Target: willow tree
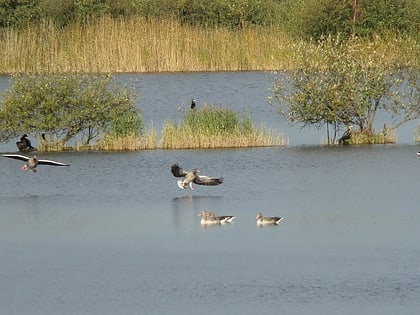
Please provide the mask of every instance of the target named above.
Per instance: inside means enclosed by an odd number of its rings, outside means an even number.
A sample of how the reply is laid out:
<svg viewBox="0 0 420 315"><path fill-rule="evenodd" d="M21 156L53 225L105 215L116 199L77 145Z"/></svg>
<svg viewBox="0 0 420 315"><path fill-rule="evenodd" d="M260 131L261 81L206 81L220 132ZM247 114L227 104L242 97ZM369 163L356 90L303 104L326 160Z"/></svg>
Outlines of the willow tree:
<svg viewBox="0 0 420 315"><path fill-rule="evenodd" d="M64 145L76 139L87 145L95 138L106 133L114 132L117 127L121 127L121 117L134 117L140 122L140 116L134 105L135 94L126 86L119 85L108 75L51 74L53 75L19 75L12 77L12 83L10 88L5 90L0 105L0 141L7 141L20 134L25 133L34 137L39 137L44 133ZM143 125L137 123L128 125L137 129Z"/></svg>
<svg viewBox="0 0 420 315"><path fill-rule="evenodd" d="M334 143L338 132L342 126L351 124L359 127L360 131L369 135L374 133L373 128L377 112L383 110L391 113L396 117L400 115L406 116L406 113L411 113L410 119L415 119L416 115L415 104L410 105L405 102L403 93L407 94L412 92L413 85L406 90L402 89L404 82L400 72L386 67L376 60L360 51L357 42L326 41L318 47L323 66L305 57L306 51L300 51L301 59L305 61L301 68L278 74L274 78L273 94L270 101L277 107L280 114L291 124L301 124L305 127L314 126L319 129L326 126L328 143Z"/></svg>

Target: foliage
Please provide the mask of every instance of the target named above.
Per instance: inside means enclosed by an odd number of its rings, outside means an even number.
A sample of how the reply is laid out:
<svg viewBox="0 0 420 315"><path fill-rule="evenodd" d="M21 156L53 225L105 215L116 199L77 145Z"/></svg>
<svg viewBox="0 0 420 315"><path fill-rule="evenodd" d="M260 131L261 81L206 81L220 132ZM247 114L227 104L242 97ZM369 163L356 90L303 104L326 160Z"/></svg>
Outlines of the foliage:
<svg viewBox="0 0 420 315"><path fill-rule="evenodd" d="M416 0L358 0L357 9L355 33L360 36L371 35L375 33L381 33L387 30L397 30L401 32L411 32L414 34L419 32L420 26L420 1Z"/></svg>
<svg viewBox="0 0 420 315"><path fill-rule="evenodd" d="M338 40L320 50L326 59L325 68L321 69L305 61L301 68L284 73L275 77L273 92L272 103L277 105L278 110L283 117L292 124L303 124L303 126L327 127L328 143L334 143L340 126L351 124L357 125L362 133L372 136L374 122L377 111L382 110L392 113L395 117L399 117L403 114L404 119L390 128L394 128L409 120L419 117L418 102L404 102L404 95L418 95L416 84L407 85L405 90L401 88L403 81L400 74L394 70L374 62L369 55L362 54L354 43L343 43ZM329 126L333 126L333 133L331 136Z"/></svg>
<svg viewBox="0 0 420 315"><path fill-rule="evenodd" d="M284 13L287 18L286 27L293 36L306 39L312 39L317 40L325 36L341 34L347 37L352 33L351 21L352 13L352 8L348 0L310 0L294 0L285 2L288 3L288 11Z"/></svg>
<svg viewBox="0 0 420 315"><path fill-rule="evenodd" d="M290 35L317 40L325 36L341 34L346 36L353 34L361 36L370 35L390 30L417 34L420 26L420 1L416 0L276 0L162 0L11 0L0 0L0 27L25 27L29 24L38 24L44 21L52 21L55 25L64 26L74 23L89 23L96 18L106 16L125 18L135 16L163 20L176 19L186 24L191 25L218 27L222 26L232 29L238 29L251 25L258 25L262 26L275 25L287 29Z"/></svg>
<svg viewBox="0 0 420 315"><path fill-rule="evenodd" d="M137 133L142 124L139 122L138 113L134 106L134 94L128 87L117 85L110 75L55 74L38 76L33 75L27 76L20 75L14 76L11 88L5 91L0 106L0 130L1 140L6 141L13 137L23 133L29 134L35 137L44 134L59 141L64 145L70 141L82 138L85 144L89 144L91 140L104 133L113 132L118 134Z"/></svg>
<svg viewBox="0 0 420 315"><path fill-rule="evenodd" d="M133 111L128 111L130 112L122 113L124 114L113 119L107 132L109 134L118 137L124 137L129 135L140 136L142 133L144 125L142 120L139 114Z"/></svg>
<svg viewBox="0 0 420 315"><path fill-rule="evenodd" d="M244 0L235 0L231 1L221 0L212 1L202 0L186 0L180 8L179 17L181 21L194 25L213 26L226 26L234 29L241 28L247 25L271 25L275 23L277 18L276 14L278 11L278 4L274 1L264 0L266 1Z"/></svg>

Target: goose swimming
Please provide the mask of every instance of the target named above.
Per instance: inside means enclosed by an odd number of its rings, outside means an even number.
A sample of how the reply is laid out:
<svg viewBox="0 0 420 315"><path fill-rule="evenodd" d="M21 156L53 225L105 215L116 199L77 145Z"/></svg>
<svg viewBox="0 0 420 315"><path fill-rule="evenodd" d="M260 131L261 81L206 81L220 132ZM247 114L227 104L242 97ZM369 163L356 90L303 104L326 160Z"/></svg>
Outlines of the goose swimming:
<svg viewBox="0 0 420 315"><path fill-rule="evenodd" d="M25 163L22 167L22 170L26 171L27 170L32 170L32 172L36 173L37 171L36 169L38 165L42 165L63 166L69 166L69 164L65 164L60 162L58 162L51 160L39 159L35 156L31 157L27 157L23 155L15 154L3 154L2 156L4 157L16 159L20 160L25 161Z"/></svg>
<svg viewBox="0 0 420 315"><path fill-rule="evenodd" d="M176 177L183 177L183 179L177 181L178 187L185 190L188 186L190 190L194 190L192 184L194 183L198 185L202 185L213 186L223 183L223 177L217 178L213 178L203 175L198 175L199 171L198 169L194 169L190 171L186 171L179 167L177 163L171 166L171 170L172 174Z"/></svg>
<svg viewBox="0 0 420 315"><path fill-rule="evenodd" d="M274 217L262 217L264 216L260 213L258 213L256 217L257 226L258 225L277 225L285 218L276 216Z"/></svg>
<svg viewBox="0 0 420 315"><path fill-rule="evenodd" d="M201 225L219 225L227 223L226 219L218 219L217 217L209 215L209 214L210 213L203 210L199 212L198 216L202 217L201 218L201 222L200 220Z"/></svg>

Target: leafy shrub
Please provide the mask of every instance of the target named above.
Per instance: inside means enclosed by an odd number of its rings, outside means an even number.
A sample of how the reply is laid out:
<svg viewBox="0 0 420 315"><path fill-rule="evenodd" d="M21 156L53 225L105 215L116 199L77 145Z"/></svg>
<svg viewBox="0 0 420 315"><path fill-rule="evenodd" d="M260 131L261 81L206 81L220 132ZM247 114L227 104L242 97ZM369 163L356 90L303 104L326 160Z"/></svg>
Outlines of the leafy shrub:
<svg viewBox="0 0 420 315"><path fill-rule="evenodd" d="M89 144L91 140L102 134L111 131L126 134L135 131L142 126L138 113L134 105L134 94L128 87L115 84L110 75L53 74L55 75L28 76L18 75L13 77L12 87L4 92L3 100L0 104L0 130L1 140L6 141L19 134L25 133L39 137L43 134L48 134L50 138L57 139L64 144L82 137L84 144Z"/></svg>

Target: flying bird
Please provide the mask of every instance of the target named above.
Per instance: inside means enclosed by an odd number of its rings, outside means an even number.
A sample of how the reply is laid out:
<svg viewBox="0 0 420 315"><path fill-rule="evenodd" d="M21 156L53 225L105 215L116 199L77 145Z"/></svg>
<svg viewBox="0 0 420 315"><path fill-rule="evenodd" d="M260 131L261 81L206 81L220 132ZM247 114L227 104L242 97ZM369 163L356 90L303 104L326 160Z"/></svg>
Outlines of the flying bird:
<svg viewBox="0 0 420 315"><path fill-rule="evenodd" d="M182 177L182 179L177 181L178 186L182 189L186 189L188 186L190 190L194 190L193 183L200 185L214 186L223 183L223 177L217 178L213 178L203 175L198 175L199 171L198 169L194 169L190 171L186 171L179 167L177 163L171 166L171 170L172 174L176 177Z"/></svg>
<svg viewBox="0 0 420 315"><path fill-rule="evenodd" d="M277 225L285 218L277 216L271 217L262 217L264 216L260 213L258 213L256 217L256 221L257 225Z"/></svg>
<svg viewBox="0 0 420 315"><path fill-rule="evenodd" d="M26 171L27 170L32 170L32 172L36 173L37 171L36 169L38 165L42 165L63 166L70 166L67 164L63 164L65 163L58 162L51 160L39 159L35 156L31 157L27 157L23 155L15 154L4 154L1 156L5 157L20 160L25 161L25 163L22 167L22 170Z"/></svg>

